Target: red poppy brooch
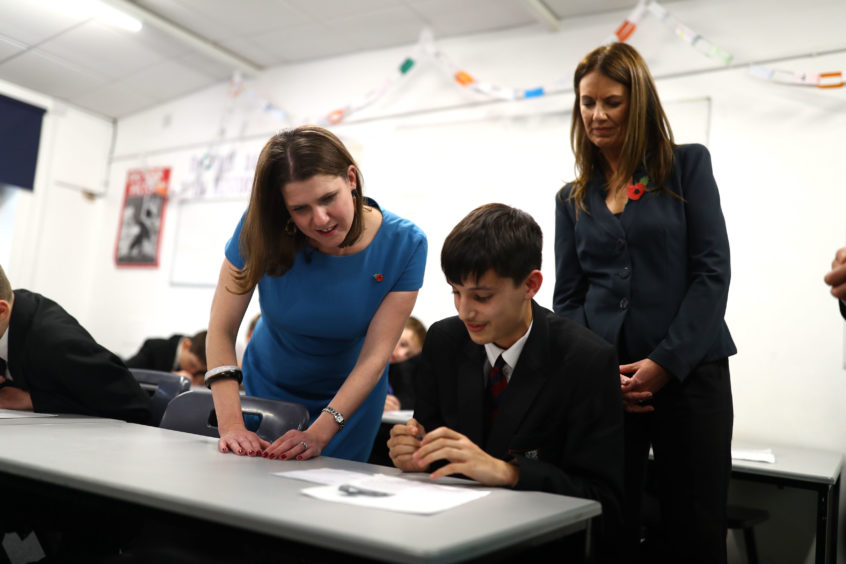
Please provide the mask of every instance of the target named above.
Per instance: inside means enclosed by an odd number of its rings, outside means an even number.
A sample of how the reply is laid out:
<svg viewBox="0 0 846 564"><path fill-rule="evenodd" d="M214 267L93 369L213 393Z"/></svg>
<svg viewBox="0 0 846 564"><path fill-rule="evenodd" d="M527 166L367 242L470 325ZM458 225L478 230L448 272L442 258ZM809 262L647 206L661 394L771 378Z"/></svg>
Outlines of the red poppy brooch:
<svg viewBox="0 0 846 564"><path fill-rule="evenodd" d="M649 176L642 176L640 181L634 184L627 186L627 195L630 200L639 200L646 190L649 180Z"/></svg>
<svg viewBox="0 0 846 564"><path fill-rule="evenodd" d="M382 282L384 278L382 274L380 273L375 273L377 274L373 274L373 278L377 281L375 282Z"/></svg>

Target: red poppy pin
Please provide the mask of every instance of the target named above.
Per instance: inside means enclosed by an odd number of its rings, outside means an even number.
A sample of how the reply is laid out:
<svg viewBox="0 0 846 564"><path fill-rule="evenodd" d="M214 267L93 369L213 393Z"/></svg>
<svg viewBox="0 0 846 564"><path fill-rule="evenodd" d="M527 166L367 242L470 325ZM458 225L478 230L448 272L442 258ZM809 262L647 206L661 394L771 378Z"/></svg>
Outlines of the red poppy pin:
<svg viewBox="0 0 846 564"><path fill-rule="evenodd" d="M649 176L643 176L638 183L632 184L627 187L627 195L630 200L639 200L644 193L649 182Z"/></svg>
<svg viewBox="0 0 846 564"><path fill-rule="evenodd" d="M377 281L375 282L382 282L384 278L382 274L380 273L375 273L377 274L373 274L373 278Z"/></svg>

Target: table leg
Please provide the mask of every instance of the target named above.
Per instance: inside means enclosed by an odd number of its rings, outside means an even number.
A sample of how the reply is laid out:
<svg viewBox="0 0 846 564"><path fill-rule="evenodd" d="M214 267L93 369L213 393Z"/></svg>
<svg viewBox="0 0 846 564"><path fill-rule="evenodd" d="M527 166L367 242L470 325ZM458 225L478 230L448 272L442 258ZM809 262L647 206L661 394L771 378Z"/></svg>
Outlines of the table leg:
<svg viewBox="0 0 846 564"><path fill-rule="evenodd" d="M836 564L836 545L840 482L839 477L833 485L823 486L818 489L816 544L815 562L819 564Z"/></svg>

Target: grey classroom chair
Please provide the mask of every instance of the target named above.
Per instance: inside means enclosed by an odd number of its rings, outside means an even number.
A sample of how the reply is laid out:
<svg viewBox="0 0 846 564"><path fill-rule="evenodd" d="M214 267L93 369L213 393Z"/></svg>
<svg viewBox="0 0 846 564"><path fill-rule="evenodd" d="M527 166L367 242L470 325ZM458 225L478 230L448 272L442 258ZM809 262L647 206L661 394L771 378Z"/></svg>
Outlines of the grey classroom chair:
<svg viewBox="0 0 846 564"><path fill-rule="evenodd" d="M309 417L307 409L301 404L248 396L241 396L241 406L247 428L263 439L272 442L290 429L302 430L308 425ZM217 419L211 392L204 390L192 390L173 399L168 406L161 421L160 427L168 429L187 432L212 437L219 437Z"/></svg>
<svg viewBox="0 0 846 564"><path fill-rule="evenodd" d="M142 388L149 393L151 401L151 417L150 424L158 427L168 405L172 399L181 394L190 390L191 382L187 377L173 373L153 370L130 368L131 373Z"/></svg>

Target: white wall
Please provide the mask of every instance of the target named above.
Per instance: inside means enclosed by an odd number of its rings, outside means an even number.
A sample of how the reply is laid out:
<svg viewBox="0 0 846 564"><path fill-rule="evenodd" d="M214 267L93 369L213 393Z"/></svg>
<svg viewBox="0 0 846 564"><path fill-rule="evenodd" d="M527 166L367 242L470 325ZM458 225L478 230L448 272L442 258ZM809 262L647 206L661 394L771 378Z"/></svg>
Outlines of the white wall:
<svg viewBox="0 0 846 564"><path fill-rule="evenodd" d="M703 124L724 206L732 248L733 280L726 318L740 352L732 360L736 438L812 446L846 452L846 414L843 390L842 320L822 281L835 249L846 244L846 184L844 180L842 131L846 131L846 88L826 90L778 85L750 77L742 63L769 61L774 68L814 72L846 70L845 2L832 0L718 0L667 2L666 7L692 28L735 56L735 66L725 69L687 46L662 24L647 15L631 39L649 63L682 142L700 140L699 123ZM439 274L438 255L444 233L473 206L496 199L522 207L537 217L551 244L553 194L572 174L567 127L572 94L525 102L476 105L479 99L455 86L434 63L422 57L416 69L383 99L336 129L360 159L368 193L386 207L417 221L429 233L430 255L426 280L415 313L427 323L452 313L448 291ZM144 337L205 327L214 279L205 286L175 286L171 282L180 209L173 200L166 213L159 269L116 269L113 257L127 168L172 165L175 188L191 180L190 159L209 150L222 123L244 160L275 131L286 126L244 97L231 101L222 85L119 121L105 197L90 203L74 191L48 184L40 220L34 267L13 253L25 284L57 297L81 317L95 336L120 354L130 354ZM578 59L615 30L626 14L620 12L564 21L560 32L550 35L538 26L437 42L450 59L479 79L524 89L570 77ZM249 90L298 116L321 116L383 82L410 51L410 46L273 69L247 84ZM762 562L803 562L813 553L812 531L794 524L813 521L814 498L769 487L736 486L731 495L770 508L772 517L758 534ZM549 306L553 259L549 244L545 249L546 292L540 300ZM87 249L70 259L67 249ZM797 59L813 52L832 54ZM219 226L226 236L234 225Z"/></svg>
<svg viewBox="0 0 846 564"><path fill-rule="evenodd" d="M96 297L92 280L103 258L91 252L102 232L106 209L103 201L94 194L105 194L113 127L112 121L67 106L37 93L0 81L0 93L45 108L34 187L34 192L6 187L0 195L0 259L13 287L25 287L45 294L65 305L68 311L87 322Z"/></svg>

